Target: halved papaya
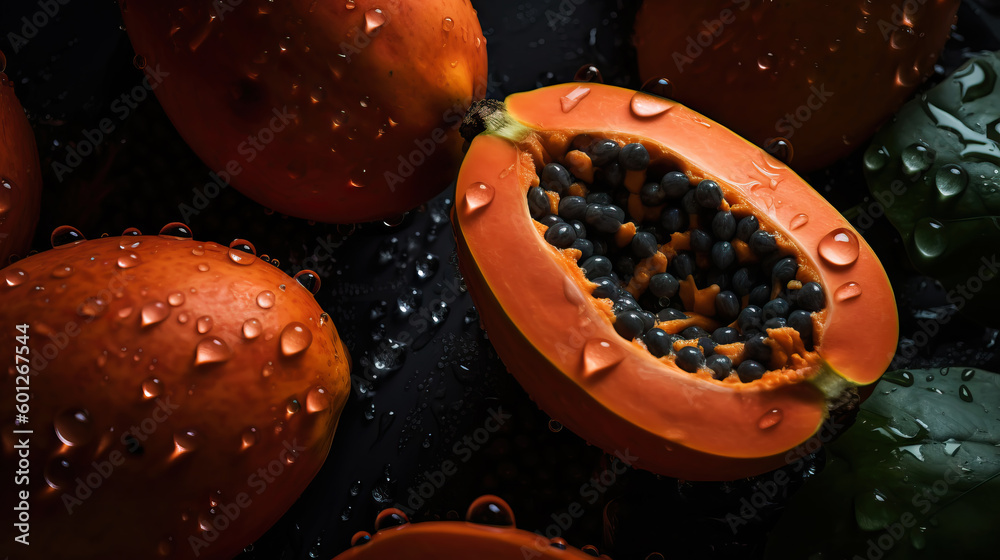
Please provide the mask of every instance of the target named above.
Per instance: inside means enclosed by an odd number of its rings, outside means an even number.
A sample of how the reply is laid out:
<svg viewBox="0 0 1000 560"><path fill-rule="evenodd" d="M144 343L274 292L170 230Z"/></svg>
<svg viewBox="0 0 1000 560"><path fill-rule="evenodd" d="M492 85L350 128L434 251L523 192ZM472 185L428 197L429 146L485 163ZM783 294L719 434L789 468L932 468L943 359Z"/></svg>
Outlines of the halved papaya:
<svg viewBox="0 0 1000 560"><path fill-rule="evenodd" d="M588 441L609 452L628 453L638 467L661 474L695 480L725 480L765 472L797 457L788 453L814 436L835 405L851 401L856 387L878 380L893 356L898 334L897 312L890 284L874 252L844 218L793 171L729 130L678 103L648 94L595 83L578 83L553 86L474 106L463 127L471 142L458 179L453 221L462 273L491 340L507 367L543 410Z"/></svg>

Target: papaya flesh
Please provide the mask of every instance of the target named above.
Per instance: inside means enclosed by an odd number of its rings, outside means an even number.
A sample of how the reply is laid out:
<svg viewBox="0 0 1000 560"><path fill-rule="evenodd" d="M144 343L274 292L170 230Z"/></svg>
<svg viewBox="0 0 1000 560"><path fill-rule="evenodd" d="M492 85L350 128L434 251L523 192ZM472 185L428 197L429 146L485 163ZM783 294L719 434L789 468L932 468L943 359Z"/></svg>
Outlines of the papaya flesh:
<svg viewBox="0 0 1000 560"><path fill-rule="evenodd" d="M489 336L507 367L544 411L587 440L609 452L630 453L637 466L660 474L696 480L725 480L766 472L798 456L787 454L813 437L829 413L828 409L854 387L876 381L892 358L899 330L896 309L889 281L873 251L840 214L791 170L730 131L679 104L651 95L599 84L563 84L508 97L503 109L476 112L486 131L472 140L458 179L453 219L461 269ZM765 300L784 299L806 311L813 328L776 323L737 333L742 342L715 343L716 328L741 330L740 320L716 308L739 268L752 268L764 278ZM735 219L754 218L757 241L747 242L735 235L728 241L731 258L719 260L710 222L723 212ZM617 261L601 286L581 250L567 245L567 224ZM648 184L678 171L688 180L690 195L672 204L651 205ZM559 217L562 198L599 194L588 203L583 228ZM652 277L672 271L679 284L676 295L649 304ZM666 231L664 215L669 211L688 213L683 231ZM777 274L778 260L795 263L793 278ZM731 369L707 367L714 353L729 359ZM741 314L761 294L736 296ZM658 348L648 333L660 329L670 340ZM654 245L636 249L635 239L651 232ZM652 323L630 330L625 321L647 320L655 313ZM767 344L766 356L750 355L753 344ZM618 160L609 162L605 150L618 148ZM759 360L759 372L740 365ZM618 290L619 299L608 298L603 290ZM569 187L565 177L552 163L570 172ZM544 210L538 188L550 204Z"/></svg>

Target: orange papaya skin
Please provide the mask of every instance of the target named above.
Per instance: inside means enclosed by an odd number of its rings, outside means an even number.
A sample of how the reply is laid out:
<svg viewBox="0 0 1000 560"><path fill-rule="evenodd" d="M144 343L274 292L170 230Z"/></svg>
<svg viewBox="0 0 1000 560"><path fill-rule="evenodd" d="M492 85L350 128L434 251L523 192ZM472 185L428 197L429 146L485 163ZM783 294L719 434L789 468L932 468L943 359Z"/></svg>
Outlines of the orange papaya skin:
<svg viewBox="0 0 1000 560"><path fill-rule="evenodd" d="M848 154L871 135L933 71L933 67L948 37L960 2L956 0L842 2L838 0L766 2L759 0L712 0L694 3L681 0L645 0L636 18L634 39L642 79L667 78L673 84L673 98L719 121L758 145L765 146L769 139L783 137L793 145L792 167L803 173L825 166Z"/></svg>
<svg viewBox="0 0 1000 560"><path fill-rule="evenodd" d="M896 307L887 277L870 247L830 205L790 169L725 128L675 102L653 97L641 98L647 107L664 110L650 117L640 117L629 107L635 91L597 84L562 84L507 97L507 115L549 140L587 134L646 144L653 159L666 158L692 178L716 180L733 204L733 212L753 213L825 288L827 306L817 314L816 352L822 359L778 378L745 384L705 381L652 356L644 348L617 335L605 310L596 306L578 267L545 241L529 216L525 193L537 175L530 148L495 135L480 134L471 144L458 179L453 220L462 272L493 344L509 369L542 409L596 446L635 457L635 466L661 474L695 480L725 480L761 473L788 462L789 452L813 436L827 415L826 397L816 382L821 371L845 385L873 383L884 371L894 353L898 332ZM849 242L857 241L855 258L823 259L819 246L836 229ZM579 101L569 112L561 110L567 98Z"/></svg>

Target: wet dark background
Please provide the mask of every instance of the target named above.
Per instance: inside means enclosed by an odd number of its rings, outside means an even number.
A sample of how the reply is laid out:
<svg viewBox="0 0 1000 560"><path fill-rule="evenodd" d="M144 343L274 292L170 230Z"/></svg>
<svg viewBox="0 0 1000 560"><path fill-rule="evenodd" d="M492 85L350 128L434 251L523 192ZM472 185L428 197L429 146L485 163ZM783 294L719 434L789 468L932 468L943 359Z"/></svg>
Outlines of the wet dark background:
<svg viewBox="0 0 1000 560"><path fill-rule="evenodd" d="M354 358L355 383L327 463L291 510L239 559L330 558L346 548L353 532L372 529L377 511L402 504L415 520L461 518L471 501L485 492L500 495L514 508L519 528L560 536L576 547L592 544L616 559L671 558L758 558L788 495L823 465L822 455L785 469L791 481L734 528L725 520L775 477L773 473L726 483L691 483L630 470L582 494L581 486L614 466L608 457L547 418L512 379L492 349L457 272L448 214L453 186L394 224L323 225L275 214L228 188L189 223L197 238L225 243L237 237L252 240L259 252L288 273L314 268L324 281L317 299L334 319ZM209 169L186 147L152 96L140 103L122 122L110 111L111 103L141 82L115 1L70 2L16 53L7 35L40 8L34 0L4 0L0 21L9 76L35 130L45 178L43 210L34 249L45 250L53 227L72 224L90 238L134 227L153 234L166 223L182 219L177 205L190 203L193 189L207 182ZM629 38L636 3L609 0L509 2L476 0L490 58L490 98L570 80L582 65L596 64L607 83L639 88ZM882 259L895 288L901 317L901 348L896 367L925 367L962 364L1000 370L995 331L954 316L927 346L913 347L911 338L922 320L948 318L953 311L932 281L914 274L892 226L883 217L863 232ZM964 52L1000 48L1000 2L967 1L960 10L958 27L939 65L939 77L960 65ZM869 204L858 153L806 178L847 215ZM117 127L82 164L58 180L51 165L103 117L112 117ZM510 415L496 432L484 432L491 410ZM443 480L434 474L447 459L457 464L457 473ZM574 501L584 507L584 516L560 527ZM435 488L430 498L412 498L425 482ZM482 443L462 441L477 435Z"/></svg>

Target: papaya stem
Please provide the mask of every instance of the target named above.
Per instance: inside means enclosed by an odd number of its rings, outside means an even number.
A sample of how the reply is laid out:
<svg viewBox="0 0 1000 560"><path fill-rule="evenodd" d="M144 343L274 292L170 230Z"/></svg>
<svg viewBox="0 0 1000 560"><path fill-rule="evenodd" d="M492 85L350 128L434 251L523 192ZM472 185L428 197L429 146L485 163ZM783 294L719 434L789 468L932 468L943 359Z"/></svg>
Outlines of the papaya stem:
<svg viewBox="0 0 1000 560"><path fill-rule="evenodd" d="M476 135L483 133L497 135L515 142L519 142L532 132L530 128L510 117L503 102L492 99L485 99L473 103L463 120L460 130L460 134L466 141L471 142Z"/></svg>

